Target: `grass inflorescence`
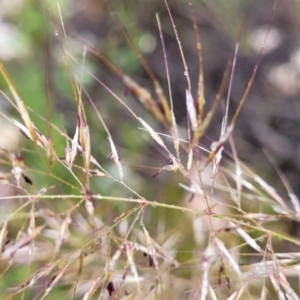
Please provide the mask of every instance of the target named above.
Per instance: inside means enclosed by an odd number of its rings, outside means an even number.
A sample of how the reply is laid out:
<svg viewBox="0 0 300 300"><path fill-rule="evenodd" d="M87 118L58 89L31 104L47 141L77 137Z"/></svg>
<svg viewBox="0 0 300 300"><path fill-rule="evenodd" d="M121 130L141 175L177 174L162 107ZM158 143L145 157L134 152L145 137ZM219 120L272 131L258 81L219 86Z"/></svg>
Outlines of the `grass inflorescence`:
<svg viewBox="0 0 300 300"><path fill-rule="evenodd" d="M12 135L0 145L1 221L0 238L1 260L0 275L1 297L5 299L155 299L264 299L270 297L282 299L299 299L298 274L300 241L296 234L290 234L289 224L297 224L300 219L300 207L298 199L284 173L270 154L265 154L286 191L284 197L249 163L241 161L235 130L240 128L242 111L255 84L276 11L276 1L272 7L260 50L247 73L248 77L238 101L232 105L239 51L245 51L244 36L247 30L247 20L241 23L231 46L231 52L222 68L217 93L212 96L212 88L206 82L204 41L196 7L191 1L185 2L194 39L195 59L191 67L180 29L186 18L174 17L173 10L178 11L165 0L158 5L156 14L151 16L157 30L156 40L160 53L159 75L155 74L136 38L140 33L135 25L130 24L134 9L127 10L126 5L107 3L106 9L95 4L95 12L89 11L91 18L99 9L100 17L110 11L106 26L113 26L112 38L114 42L129 46L121 55L134 64L129 65L140 77L126 73L126 61L122 58L115 62L93 40L73 29L66 15L66 5L23 4L24 14L32 14L44 24L45 36L35 27L30 30L43 41L44 51L37 51L36 58L45 69L37 71L34 59L28 58L32 78L32 88L39 86L38 90L30 90L30 78L14 78L13 63L0 61L1 85L1 126ZM172 58L168 45L171 34L180 58L182 83L174 88ZM218 137L214 138L210 127L217 127ZM175 93L184 85L181 100ZM215 5L207 3L206 8L213 11ZM148 43L154 41L147 35ZM198 70L195 80L195 65Z"/></svg>

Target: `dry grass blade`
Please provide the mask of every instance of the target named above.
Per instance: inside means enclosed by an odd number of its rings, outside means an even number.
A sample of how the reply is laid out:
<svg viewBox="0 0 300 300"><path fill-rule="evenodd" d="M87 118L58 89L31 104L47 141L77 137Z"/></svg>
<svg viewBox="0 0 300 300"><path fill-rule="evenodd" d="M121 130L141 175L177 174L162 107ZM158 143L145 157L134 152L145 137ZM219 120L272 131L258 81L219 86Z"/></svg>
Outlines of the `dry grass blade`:
<svg viewBox="0 0 300 300"><path fill-rule="evenodd" d="M83 107L83 105L81 105L81 110L80 108L79 113L80 127L79 125L80 131L79 138L83 153L84 158L85 168L87 170L87 174L90 167L91 155L90 136L89 130L85 114ZM86 179L86 183L88 186L88 179L89 177L87 175Z"/></svg>
<svg viewBox="0 0 300 300"><path fill-rule="evenodd" d="M60 234L57 240L56 239L55 250L55 254L57 254L58 253L63 242L67 240L69 234L68 229L71 222L72 221L69 215L67 215L67 216L63 221L61 225Z"/></svg>
<svg viewBox="0 0 300 300"><path fill-rule="evenodd" d="M270 279L277 296L279 300L284 300L286 299L283 291L282 291L278 282L274 275L275 274L270 274L269 277Z"/></svg>
<svg viewBox="0 0 300 300"><path fill-rule="evenodd" d="M133 274L136 286L137 286L137 291L140 292L141 290L140 283L141 279L138 274L137 267L134 261L133 254L133 250L128 243L125 243L125 250L127 258L127 261L129 265L132 274Z"/></svg>
<svg viewBox="0 0 300 300"><path fill-rule="evenodd" d="M273 167L281 178L281 180L285 187L292 204L296 213L296 216L299 220L300 216L300 203L298 198L294 193L290 184L286 176L279 167L274 159L270 154L265 152ZM267 186L266 190L270 191L270 194L273 195L275 194L274 198L287 210L288 210L283 200L279 197L277 193L275 193L276 190L272 187L268 186L268 184L263 183L263 186Z"/></svg>
<svg viewBox="0 0 300 300"><path fill-rule="evenodd" d="M156 16L160 37L163 51L164 55L164 58L166 73L168 84L169 95L170 101L170 114L171 120L170 120L172 124L172 132L174 140L174 146L178 159L179 157L179 145L178 134L178 130L174 113L174 106L173 102L171 85L170 78L168 62L166 48L165 50L165 45L164 41L163 34L159 17L159 16L156 12ZM164 108L164 110L168 109L169 110L168 106L167 108Z"/></svg>
<svg viewBox="0 0 300 300"><path fill-rule="evenodd" d="M82 273L84 260L84 255L83 251L82 251L79 256L78 259L78 272L76 280L74 287L73 295L73 299L75 298L78 285L81 273Z"/></svg>
<svg viewBox="0 0 300 300"><path fill-rule="evenodd" d="M75 159L77 152L78 147L79 129L79 122L77 121L76 129L75 132L71 145L71 149L66 148L66 159L67 165L71 168Z"/></svg>
<svg viewBox="0 0 300 300"><path fill-rule="evenodd" d="M280 285L284 288L286 296L289 299L296 300L300 300L299 295L296 294L296 293L291 287L284 273L280 270L279 271L279 279Z"/></svg>
<svg viewBox="0 0 300 300"><path fill-rule="evenodd" d="M266 35L264 40L262 43L260 52L256 63L254 67L250 78L248 82L247 86L241 99L234 115L230 123L230 125L234 126L235 123L237 118L238 117L245 102L256 77L259 65L261 61L264 50L265 45L268 38L268 36L271 26L274 15L275 8L275 4L273 7L272 17L270 22L269 23ZM274 5L276 2L277 1L274 1Z"/></svg>
<svg viewBox="0 0 300 300"><path fill-rule="evenodd" d="M54 160L54 155L55 149L54 151L52 140L51 119L51 108L50 85L49 56L49 41L47 38L47 42L45 54L45 66L46 64L45 72L45 76L46 96L46 103L47 117L46 115L47 121L47 131L48 143L46 149L47 147L47 154L49 165L49 169L51 170L53 166Z"/></svg>
<svg viewBox="0 0 300 300"><path fill-rule="evenodd" d="M226 108L222 122L220 138L218 142L214 142L211 147L212 148L212 152L207 160L205 167L212 159L214 159L213 172L213 176L212 176L215 180L221 160L223 148L224 143L228 140L233 130L233 126L229 126L227 129L227 122L229 107L229 102L231 91L233 80L233 76L235 68L236 63L236 59L238 51L238 43L235 48L234 56L231 74L230 78L228 94L226 102Z"/></svg>
<svg viewBox="0 0 300 300"><path fill-rule="evenodd" d="M33 286L40 280L47 277L49 275L55 270L56 266L55 264L51 264L46 266L45 266L40 270L28 281L19 288L16 292L12 293L7 299L12 299L17 295L23 292L27 289Z"/></svg>
<svg viewBox="0 0 300 300"><path fill-rule="evenodd" d="M268 292L265 284L265 281L261 292L260 299L261 300L265 300L267 296Z"/></svg>
<svg viewBox="0 0 300 300"><path fill-rule="evenodd" d="M209 287L209 296L210 296L212 300L217 300L218 299L212 287L211 286L210 284Z"/></svg>
<svg viewBox="0 0 300 300"><path fill-rule="evenodd" d="M216 254L215 250L216 250L213 245L209 244L205 250L201 259L202 261L202 278L198 281L197 286L189 299L191 300L196 299L198 299L205 300L209 291L209 286L210 288L209 281L209 272L211 265L215 262L216 258Z"/></svg>
<svg viewBox="0 0 300 300"><path fill-rule="evenodd" d="M210 268L216 259L216 254L215 250L217 250L211 245L209 245L206 249L202 258L203 262L203 273L201 283L200 298L198 299L204 300L206 299L209 289L209 279L208 277Z"/></svg>
<svg viewBox="0 0 300 300"><path fill-rule="evenodd" d="M19 249L28 244L41 234L45 227L45 225L44 225L36 228L35 229L32 233L28 234L24 234L20 239L17 239L17 240L14 245L13 245L8 249L10 257L13 257L17 251ZM3 257L3 254L2 255Z"/></svg>
<svg viewBox="0 0 300 300"><path fill-rule="evenodd" d="M144 105L146 109L152 113L155 118L163 124L168 127L170 127L170 125L165 119L164 115L159 108L156 102L152 99L151 95L148 90L145 89L136 83L133 79L126 75L126 76L123 77L123 81L126 87L132 94L136 96L139 101Z"/></svg>
<svg viewBox="0 0 300 300"><path fill-rule="evenodd" d="M94 281L91 287L88 292L85 293L83 299L84 300L90 300L94 294L100 286L102 281L102 277L100 277L95 280Z"/></svg>
<svg viewBox="0 0 300 300"><path fill-rule="evenodd" d="M189 3L191 11L191 15L196 41L196 47L198 55L199 67L199 71L198 88L197 93L198 115L198 124L199 126L202 122L203 115L204 111L205 99L205 95L204 74L204 67L203 63L202 46L201 42L199 29L196 21L195 12L195 11L192 0L189 0Z"/></svg>
<svg viewBox="0 0 300 300"><path fill-rule="evenodd" d="M238 264L235 259L229 252L225 247L223 242L218 239L219 238L214 237L213 241L214 241L221 252L227 259L235 271L240 277L241 273L241 272Z"/></svg>
<svg viewBox="0 0 300 300"><path fill-rule="evenodd" d="M190 172L192 168L193 158L193 150L192 147L189 151L187 165L187 173L191 173Z"/></svg>
<svg viewBox="0 0 300 300"><path fill-rule="evenodd" d="M147 73L151 80L154 86L155 92L162 108L163 113L166 119L167 123L171 124L172 122L172 118L170 108L167 100L163 90L158 80L152 70L143 56L140 50L136 46L132 40L126 29L124 25L116 14L114 14L124 34L129 45L136 55L137 58Z"/></svg>
<svg viewBox="0 0 300 300"><path fill-rule="evenodd" d="M268 194L280 204L281 208L287 213L291 212L287 205L280 195L276 192L275 188L274 188L271 186L264 180L259 176L258 175L254 175L254 179L266 192Z"/></svg>
<svg viewBox="0 0 300 300"><path fill-rule="evenodd" d="M34 126L31 120L26 106L24 102L19 95L13 83L2 62L0 60L0 71L6 82L13 96L18 107L19 112L23 120L26 125L26 129L28 130L30 136L35 143L36 141L36 131L34 130Z"/></svg>
<svg viewBox="0 0 300 300"><path fill-rule="evenodd" d="M157 271L159 268L155 249L152 244L152 240L150 237L149 233L144 225L142 224L143 231L144 233L144 237L146 241L148 251L149 259L149 265L150 267L154 266Z"/></svg>
<svg viewBox="0 0 300 300"><path fill-rule="evenodd" d="M226 67L223 75L221 84L218 92L209 111L207 113L205 117L201 123L198 127L196 132L194 134L193 139L191 143L190 148L193 148L197 144L201 137L203 137L212 121L214 115L216 111L219 106L220 102L225 91L226 86L229 78L230 70L233 62L233 58L232 60L229 60Z"/></svg>
<svg viewBox="0 0 300 300"><path fill-rule="evenodd" d="M138 118L141 123L144 127L150 134L153 139L161 146L166 150L167 150L167 148L160 136L159 136L157 132L155 132L149 124L141 118Z"/></svg>
<svg viewBox="0 0 300 300"><path fill-rule="evenodd" d="M291 200L291 204L292 203L297 214L296 215L299 220L300 218L300 202L298 197L293 193L289 193L289 196Z"/></svg>
<svg viewBox="0 0 300 300"><path fill-rule="evenodd" d="M232 134L233 128L232 126L228 126L228 127L225 133L219 141L212 143L211 148L212 146L212 151L206 160L203 170L214 160L213 176L215 177L222 157L222 152L224 143L228 140L231 134Z"/></svg>
<svg viewBox="0 0 300 300"><path fill-rule="evenodd" d="M111 150L111 154L110 156L116 165L117 165L121 181L122 179L123 181L123 171L122 166L120 162L120 159L119 159L117 151L112 139L111 136L108 136L109 142L110 142Z"/></svg>
<svg viewBox="0 0 300 300"><path fill-rule="evenodd" d="M191 93L191 83L187 65L183 50L177 31L176 26L173 19L169 6L167 0L164 0L169 16L173 29L176 39L180 53L182 59L184 70L184 75L186 76L188 87L188 91L190 95Z"/></svg>
<svg viewBox="0 0 300 300"><path fill-rule="evenodd" d="M231 296L226 299L228 300L235 300L242 299L241 297L243 294L247 286L247 284L244 284L244 285L233 293L232 294Z"/></svg>
<svg viewBox="0 0 300 300"><path fill-rule="evenodd" d="M85 41L77 36L77 40L82 43L87 47L87 50L98 58L112 71L121 79L125 86L144 106L147 110L151 112L156 119L167 127L170 127L171 124L166 119L164 115L159 108L156 102L151 96L149 92L135 81L129 76L127 75L120 69L102 53L98 50L90 45ZM159 88L156 88L156 90L160 95Z"/></svg>
<svg viewBox="0 0 300 300"><path fill-rule="evenodd" d="M192 130L195 132L198 126L197 114L196 110L192 96L188 90L186 90L186 104L189 117L192 126Z"/></svg>
<svg viewBox="0 0 300 300"><path fill-rule="evenodd" d="M5 246L7 241L7 236L8 232L7 225L7 221L3 222L2 225L0 235L0 253L3 253L4 251Z"/></svg>
<svg viewBox="0 0 300 300"><path fill-rule="evenodd" d="M90 141L90 137L89 130L82 100L81 96L80 89L75 79L73 72L73 67L68 60L68 56L66 54L61 41L59 39L59 42L63 59L67 72L72 88L75 102L77 106L78 112L77 125L79 128L79 139L81 148L85 163L86 173L87 174L86 178L86 182L85 184L88 189L89 187L89 180L88 171L90 166L91 156ZM68 42L59 3L57 3L59 14L61 24L64 34L65 40L68 47ZM56 28L56 32L58 32L58 28ZM83 70L83 65L82 68Z"/></svg>
<svg viewBox="0 0 300 300"><path fill-rule="evenodd" d="M67 264L63 267L62 267L60 271L59 271L53 276L48 284L46 289L42 297L40 298L41 300L46 298L51 291L59 281L64 274L68 267L69 267L69 263L65 263Z"/></svg>
<svg viewBox="0 0 300 300"><path fill-rule="evenodd" d="M235 198L238 205L239 208L241 204L241 195L242 189L243 183L242 185L243 176L243 172L241 166L240 161L237 154L236 149L232 136L230 136L229 139L231 146L235 163L236 172L235 173L235 179L237 191L237 195Z"/></svg>
<svg viewBox="0 0 300 300"><path fill-rule="evenodd" d="M166 117L157 104L152 98L150 93L133 80L132 78L125 74L116 66L104 55L100 52L85 42L80 39L80 41L84 43L88 50L92 53L102 61L117 75L121 78L124 84L129 91L143 104L146 109L152 113L154 117L166 127L168 128L172 127L175 134L177 133L176 127L174 127L175 118L172 111L165 104L166 100L160 100L164 103L163 106L165 110ZM157 80L154 81L158 95L160 95L162 90L160 86L157 86ZM101 82L95 78L105 89L110 90ZM116 96L115 98L123 104L125 103ZM133 112L129 109L132 114L137 118ZM175 138L174 143L179 143ZM179 146L175 144L175 150ZM112 91L111 93L113 96L114 94ZM171 115L169 117L166 115ZM162 97L165 99L165 96Z"/></svg>

